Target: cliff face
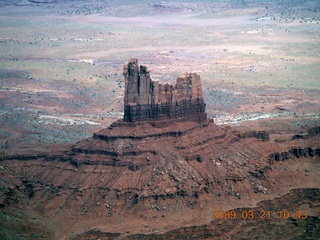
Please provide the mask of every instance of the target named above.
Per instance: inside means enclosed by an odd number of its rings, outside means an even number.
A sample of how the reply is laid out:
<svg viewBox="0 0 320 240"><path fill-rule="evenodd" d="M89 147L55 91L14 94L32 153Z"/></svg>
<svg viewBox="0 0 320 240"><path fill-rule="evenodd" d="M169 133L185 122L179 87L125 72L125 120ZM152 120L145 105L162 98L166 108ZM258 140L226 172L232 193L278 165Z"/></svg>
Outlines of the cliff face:
<svg viewBox="0 0 320 240"><path fill-rule="evenodd" d="M146 67L141 65L139 68L137 59L133 58L124 65L123 73L125 80L124 116L124 121L128 122L132 122L150 120L178 119L199 122L205 122L207 117L205 110L206 105L203 98L200 76L195 73L186 73L177 78L177 81L175 85L167 84L161 84L157 81L153 81L150 77L150 73Z"/></svg>

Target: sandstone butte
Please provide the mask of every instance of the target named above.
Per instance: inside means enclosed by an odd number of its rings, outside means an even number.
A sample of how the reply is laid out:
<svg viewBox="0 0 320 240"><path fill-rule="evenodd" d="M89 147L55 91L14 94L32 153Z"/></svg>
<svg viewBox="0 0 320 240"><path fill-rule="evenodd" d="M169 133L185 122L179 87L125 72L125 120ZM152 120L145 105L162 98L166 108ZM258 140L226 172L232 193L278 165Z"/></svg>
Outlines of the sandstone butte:
<svg viewBox="0 0 320 240"><path fill-rule="evenodd" d="M152 227L159 227L161 233L178 228L182 225L216 224L211 218L212 208L228 209L234 206L253 206L259 200L278 196L279 192L288 192L293 188L310 188L318 176L314 168L319 165L320 147L319 149L320 127L315 127L304 133L292 133L281 136L262 131L239 132L228 126L218 126L206 116L200 77L194 73L182 74L174 85L158 83L150 78L150 73L144 65L139 67L137 59L133 58L124 65L123 73L125 81L124 118L117 121L88 138L77 143L64 154L56 154L36 156L6 156L1 159L2 164L1 175L13 184L2 188L1 206L26 201L31 209L55 226L56 236L60 238L71 236L73 231L79 234L92 229L99 229L105 232L118 232L127 235L146 232L145 221ZM211 225L211 234L222 234L223 228ZM283 206L289 209L297 206L286 200ZM319 197L319 189L312 188L310 195ZM308 208L313 216L317 206L310 205ZM291 194L289 199L294 199L295 194ZM246 222L240 222L237 226L242 226ZM164 219L160 224L158 219ZM239 237L242 231L238 229Z"/></svg>
<svg viewBox="0 0 320 240"><path fill-rule="evenodd" d="M124 65L123 73L125 80L124 116L124 121L131 122L141 121L145 120L148 121L164 119L173 119L176 121L193 121L201 123L206 121L205 104L203 98L200 76L195 73L186 73L178 77L177 81L175 85L168 84L161 84L157 81L151 80L149 71L146 67L141 65L139 70L138 59L132 58L129 62Z"/></svg>

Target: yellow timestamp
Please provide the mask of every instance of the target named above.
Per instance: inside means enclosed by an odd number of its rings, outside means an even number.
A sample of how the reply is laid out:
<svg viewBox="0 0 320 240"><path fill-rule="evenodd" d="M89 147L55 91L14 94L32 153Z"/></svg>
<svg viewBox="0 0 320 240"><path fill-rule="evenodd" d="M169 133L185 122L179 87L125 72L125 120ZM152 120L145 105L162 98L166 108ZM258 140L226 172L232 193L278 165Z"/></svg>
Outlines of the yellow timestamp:
<svg viewBox="0 0 320 240"><path fill-rule="evenodd" d="M241 219L245 220L260 219L269 219L274 218L287 219L291 217L293 218L305 220L308 216L308 214L306 210L291 211L285 209L285 210L278 211L262 210L225 210L227 211L221 210L213 210L212 213L212 219Z"/></svg>

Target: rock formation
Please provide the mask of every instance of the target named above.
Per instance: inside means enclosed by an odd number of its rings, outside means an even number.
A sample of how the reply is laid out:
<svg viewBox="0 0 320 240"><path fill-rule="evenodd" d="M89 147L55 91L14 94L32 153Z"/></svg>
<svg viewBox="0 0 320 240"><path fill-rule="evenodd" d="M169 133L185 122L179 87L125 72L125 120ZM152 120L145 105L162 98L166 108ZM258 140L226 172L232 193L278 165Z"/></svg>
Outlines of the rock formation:
<svg viewBox="0 0 320 240"><path fill-rule="evenodd" d="M241 219L211 222L211 209L232 209L232 206L245 206L276 195L294 188L312 187L318 183L320 152L319 144L320 140L319 127L313 128L306 132L298 132L303 137L292 137L292 133L283 135L261 131L237 131L229 126L219 126L206 117L205 106L202 95L200 77L196 74L185 74L179 77L175 85L163 85L151 80L148 70L143 65L139 68L137 60L133 58L124 67L125 85L124 118L113 123L108 128L102 129L91 137L74 144L71 150L47 155L39 154L20 156L0 156L0 207L7 209L10 204L25 203L28 209L32 208L40 216L60 231L56 233L56 239L72 239L72 232L80 234L78 239L94 235L113 238L118 236L129 235L127 239L136 239L136 232L151 234L148 230L159 226L167 231L171 229L173 232L161 236L161 239L174 236L204 233L209 238L220 238L222 226L230 225L230 234L245 228L244 237L248 235L252 222ZM308 219L313 217L318 221L319 204L312 203L308 208ZM269 202L261 208L275 212L286 208L280 200L272 209ZM319 193L318 189L297 191L312 197ZM16 227L8 222L4 215L0 215L0 221L7 223L8 229ZM203 225L196 228L179 228L182 221L184 225ZM299 205L291 206L306 206L299 195ZM255 224L260 228L261 221L257 218ZM309 235L314 238L317 229ZM208 225L208 229L203 228L204 221ZM156 239L153 235L143 239ZM101 227L104 233L94 230ZM285 201L294 198L288 195ZM320 201L306 198L310 202ZM304 228L303 220L299 223ZM235 221L239 222L232 226Z"/></svg>
<svg viewBox="0 0 320 240"><path fill-rule="evenodd" d="M153 81L148 70L144 65L139 67L137 58L133 58L124 65L123 73L125 80L124 118L124 121L131 122L153 120L175 119L177 121L186 121L205 122L207 117L205 111L205 103L203 99L200 76L195 73L186 73L177 78L177 81L175 85L168 84L162 84L157 81Z"/></svg>

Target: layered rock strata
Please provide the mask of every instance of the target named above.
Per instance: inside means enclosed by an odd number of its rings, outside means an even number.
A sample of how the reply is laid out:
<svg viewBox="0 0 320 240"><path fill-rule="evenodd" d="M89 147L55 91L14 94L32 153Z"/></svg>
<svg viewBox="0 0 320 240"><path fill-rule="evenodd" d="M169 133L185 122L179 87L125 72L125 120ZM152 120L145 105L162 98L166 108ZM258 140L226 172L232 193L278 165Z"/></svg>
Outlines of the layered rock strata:
<svg viewBox="0 0 320 240"><path fill-rule="evenodd" d="M200 76L195 73L187 73L183 74L177 78L177 82L173 85L169 84L162 84L157 81L153 81L150 77L150 73L146 67L142 65L139 67L137 58L133 58L124 65L123 73L125 81L124 115L124 122L133 122L151 120L177 119L185 121L205 122L207 117L205 110L206 105L203 98Z"/></svg>
<svg viewBox="0 0 320 240"><path fill-rule="evenodd" d="M148 71L142 65L139 69L136 59L131 59L125 66L124 72L126 81L125 100L125 118L96 133L92 137L76 143L70 151L47 155L39 154L19 156L0 156L0 178L2 186L0 190L0 208L23 201L43 217L55 223L62 232L57 234L57 239L69 238L71 232L86 229L95 229L102 226L108 231L118 228L122 231L129 225L120 226L125 218L133 227L145 231L145 221L152 226L158 225L159 219L165 219L162 226L167 229L177 228L181 221L176 221L177 217L189 219L191 215L198 219L187 220L199 223L211 215L209 209L229 208L231 204L244 206L259 199L267 197L292 188L312 187L317 184L320 155L319 144L320 140L319 127L312 128L308 131L284 135L274 134L263 131L237 131L229 126L219 126L205 116L200 79L197 74L187 74L180 78L175 85L160 85L150 79ZM318 212L319 205L312 203L307 211ZM219 237L212 229L208 231L209 236ZM184 235L188 235L190 229L182 229ZM246 221L239 219L244 225L237 225L246 227ZM317 194L319 190L315 189L311 194ZM117 234L108 236L116 238ZM200 231L208 232L200 227ZM65 225L61 226L62 220Z"/></svg>

